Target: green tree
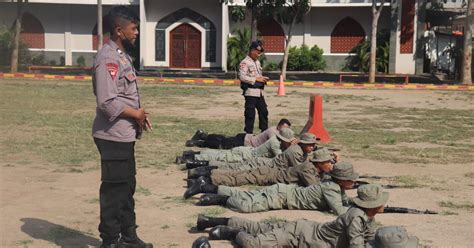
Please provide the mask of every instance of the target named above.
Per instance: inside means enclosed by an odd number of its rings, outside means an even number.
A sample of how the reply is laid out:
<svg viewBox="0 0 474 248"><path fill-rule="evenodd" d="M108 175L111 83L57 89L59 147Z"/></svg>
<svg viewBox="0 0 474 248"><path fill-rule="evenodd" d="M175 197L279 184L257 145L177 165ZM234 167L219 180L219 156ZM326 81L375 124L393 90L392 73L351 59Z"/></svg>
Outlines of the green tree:
<svg viewBox="0 0 474 248"><path fill-rule="evenodd" d="M293 29L296 23L300 23L303 22L304 16L310 12L311 8L311 0L272 0L272 5L271 9L275 14L277 20L281 25L286 24L287 28L288 27L285 38L285 48L281 71L284 79L286 78L286 72L288 63L288 59L290 47L290 43L292 38L293 33Z"/></svg>

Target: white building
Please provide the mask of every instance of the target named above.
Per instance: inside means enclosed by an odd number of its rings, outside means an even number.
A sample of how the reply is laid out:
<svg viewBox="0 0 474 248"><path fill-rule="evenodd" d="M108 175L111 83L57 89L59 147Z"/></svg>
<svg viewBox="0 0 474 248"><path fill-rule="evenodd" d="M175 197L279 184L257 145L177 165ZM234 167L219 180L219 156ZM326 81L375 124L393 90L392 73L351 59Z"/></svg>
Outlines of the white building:
<svg viewBox="0 0 474 248"><path fill-rule="evenodd" d="M229 13L234 6L223 4L218 0L103 0L105 14L114 5L131 5L137 12L141 18L140 35L140 67L145 70L161 68L187 70L226 70L227 50L226 45L232 31L250 25L250 16L242 23L234 23ZM58 64L64 60L65 65L74 65L81 56L86 59L86 63L90 65L97 46L96 26L97 20L96 0L29 0L23 20L22 39L36 52L44 52L48 60L56 60ZM317 45L324 50L324 56L328 65L328 71L340 71L352 48L362 40L367 39L371 31L371 0L313 0L311 10L302 23L295 25L291 46L298 46L305 44L309 46ZM417 38L420 32L418 4L424 0L393 0L387 2L379 21L379 30L386 29L391 32L390 73L413 74L417 72ZM263 38L269 60L278 62L283 58L284 37L287 27L282 27L272 19L259 22L258 28ZM9 0L0 0L0 26L12 27L16 13L16 2ZM234 5L242 4L237 1Z"/></svg>

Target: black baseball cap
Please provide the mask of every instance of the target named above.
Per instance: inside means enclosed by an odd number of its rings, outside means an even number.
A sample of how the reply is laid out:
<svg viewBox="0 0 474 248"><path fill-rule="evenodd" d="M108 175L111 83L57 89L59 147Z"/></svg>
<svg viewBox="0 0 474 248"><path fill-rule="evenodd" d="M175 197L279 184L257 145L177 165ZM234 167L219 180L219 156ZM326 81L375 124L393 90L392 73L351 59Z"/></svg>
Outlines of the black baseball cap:
<svg viewBox="0 0 474 248"><path fill-rule="evenodd" d="M263 46L261 41L257 40L258 41L253 41L250 45L249 50L253 50L253 49L257 50L261 52L264 52Z"/></svg>

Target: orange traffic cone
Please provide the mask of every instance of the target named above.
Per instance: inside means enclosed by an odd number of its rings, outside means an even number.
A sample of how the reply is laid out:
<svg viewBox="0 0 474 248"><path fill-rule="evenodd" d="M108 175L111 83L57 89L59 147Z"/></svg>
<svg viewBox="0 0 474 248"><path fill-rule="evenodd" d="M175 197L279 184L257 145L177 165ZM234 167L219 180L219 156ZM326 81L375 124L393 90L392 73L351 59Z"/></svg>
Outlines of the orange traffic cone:
<svg viewBox="0 0 474 248"><path fill-rule="evenodd" d="M280 79L277 93L278 96L284 96L286 95L285 90L284 82L283 79L283 75L280 75Z"/></svg>

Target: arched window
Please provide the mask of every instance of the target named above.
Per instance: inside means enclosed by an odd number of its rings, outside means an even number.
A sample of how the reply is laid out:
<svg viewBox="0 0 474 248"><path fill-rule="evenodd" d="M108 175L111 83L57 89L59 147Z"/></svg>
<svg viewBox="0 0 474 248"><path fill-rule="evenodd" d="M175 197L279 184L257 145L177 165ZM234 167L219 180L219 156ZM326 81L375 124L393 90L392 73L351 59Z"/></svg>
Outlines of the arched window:
<svg viewBox="0 0 474 248"><path fill-rule="evenodd" d="M365 40L365 33L361 25L357 21L350 17L346 17L337 24L333 30L331 34L331 53L348 53L352 51L354 47Z"/></svg>
<svg viewBox="0 0 474 248"><path fill-rule="evenodd" d="M266 18L257 22L257 27L258 31L259 31L263 41L265 52L284 52L285 42L285 34L282 28L279 23L272 18Z"/></svg>
<svg viewBox="0 0 474 248"><path fill-rule="evenodd" d="M110 29L108 21L108 17L107 15L103 17L103 22L102 20L103 26L103 40L104 44L108 42L110 38ZM97 25L96 23L92 31L92 46L93 50L97 50L99 39L97 31Z"/></svg>
<svg viewBox="0 0 474 248"><path fill-rule="evenodd" d="M41 23L37 18L28 12L27 12L23 14L22 21L22 30L20 36L21 41L27 44L29 48L33 48L44 49L45 47L45 38L43 25Z"/></svg>

